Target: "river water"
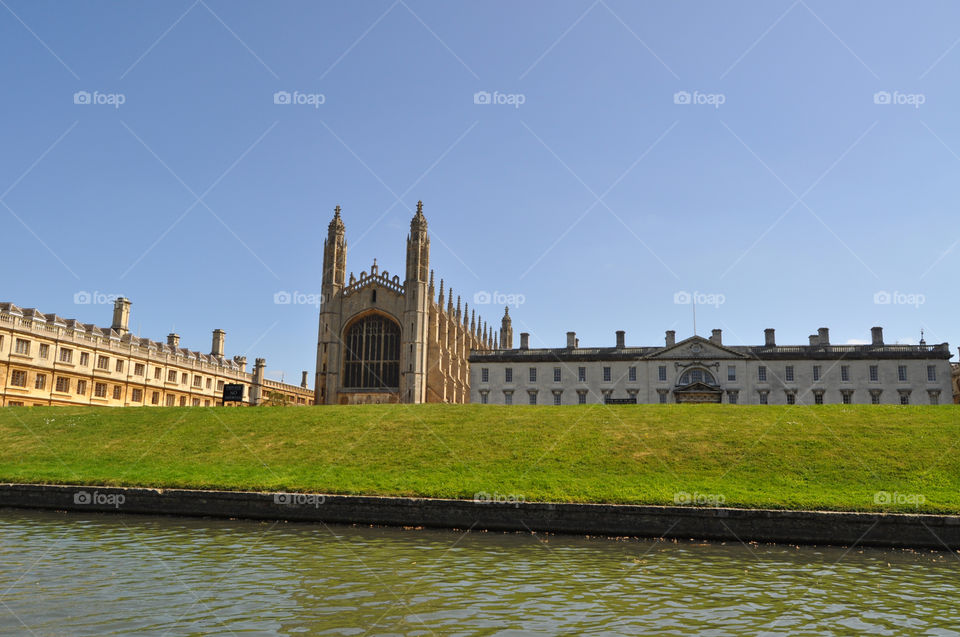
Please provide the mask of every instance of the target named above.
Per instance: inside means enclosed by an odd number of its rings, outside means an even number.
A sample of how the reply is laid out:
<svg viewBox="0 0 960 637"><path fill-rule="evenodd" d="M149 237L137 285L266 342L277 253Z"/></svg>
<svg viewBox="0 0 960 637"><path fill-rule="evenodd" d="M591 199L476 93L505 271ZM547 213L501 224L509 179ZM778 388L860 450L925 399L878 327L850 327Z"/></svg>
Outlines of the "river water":
<svg viewBox="0 0 960 637"><path fill-rule="evenodd" d="M944 552L659 541L545 535L314 525L285 523L44 512L0 509L0 635L223 634L313 634L336 635L395 634L782 634L960 635L960 555Z"/></svg>

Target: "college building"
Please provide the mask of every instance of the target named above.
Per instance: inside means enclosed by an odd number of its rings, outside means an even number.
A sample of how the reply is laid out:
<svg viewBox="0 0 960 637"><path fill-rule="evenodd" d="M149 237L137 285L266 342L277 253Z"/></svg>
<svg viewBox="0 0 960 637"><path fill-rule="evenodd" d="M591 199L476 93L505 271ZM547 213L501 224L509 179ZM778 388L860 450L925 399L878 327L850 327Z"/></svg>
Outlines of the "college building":
<svg viewBox="0 0 960 637"><path fill-rule="evenodd" d="M244 385L243 404L253 405L270 404L308 405L313 403L313 391L307 387L307 372L300 387L265 379L266 360L257 357L252 373L246 370L247 362L244 356L227 357L224 353L225 331L213 330L210 354L182 348L178 334L168 334L166 344L135 336L128 330L131 302L122 297L115 300L111 327L100 327L29 308L23 309L11 303L0 303L0 406L74 405L125 406L221 406L224 384Z"/></svg>
<svg viewBox="0 0 960 637"><path fill-rule="evenodd" d="M315 394L315 404L424 403L428 402L465 403L471 399L470 355L497 349L496 338L481 318L457 297L455 306L452 288L445 292L442 278L436 295L433 271L429 269L430 243L422 202L418 202L406 241L406 265L404 279L379 268L375 259L369 271L347 277L345 227L337 205L324 243L321 305L319 318Z"/></svg>
<svg viewBox="0 0 960 637"><path fill-rule="evenodd" d="M521 334L519 347L471 354L471 401L484 404L569 405L596 403L700 403L801 405L826 404L937 404L953 402L957 369L951 367L948 344L885 344L881 327L873 327L869 345L831 345L828 328L820 328L805 345L777 345L773 328L765 330L763 346L724 345L721 330L713 330L709 339L696 335L677 342L674 331L667 331L663 346L626 346L624 331L618 331L613 347L581 347L574 331L567 333L566 348L529 348L529 334ZM501 344L511 332L509 314L504 314Z"/></svg>

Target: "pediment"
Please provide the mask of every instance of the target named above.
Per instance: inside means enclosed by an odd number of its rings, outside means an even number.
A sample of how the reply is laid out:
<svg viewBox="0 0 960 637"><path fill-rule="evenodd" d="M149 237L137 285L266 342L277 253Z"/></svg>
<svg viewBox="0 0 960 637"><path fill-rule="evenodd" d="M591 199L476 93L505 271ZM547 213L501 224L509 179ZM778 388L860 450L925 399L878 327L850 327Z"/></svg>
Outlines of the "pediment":
<svg viewBox="0 0 960 637"><path fill-rule="evenodd" d="M644 358L649 359L667 359L671 360L684 359L740 359L747 358L747 355L721 345L717 345L705 338L698 336L692 336L671 346L650 354Z"/></svg>
<svg viewBox="0 0 960 637"><path fill-rule="evenodd" d="M701 382L695 382L685 386L676 388L673 392L721 392L721 389L717 386L711 385Z"/></svg>

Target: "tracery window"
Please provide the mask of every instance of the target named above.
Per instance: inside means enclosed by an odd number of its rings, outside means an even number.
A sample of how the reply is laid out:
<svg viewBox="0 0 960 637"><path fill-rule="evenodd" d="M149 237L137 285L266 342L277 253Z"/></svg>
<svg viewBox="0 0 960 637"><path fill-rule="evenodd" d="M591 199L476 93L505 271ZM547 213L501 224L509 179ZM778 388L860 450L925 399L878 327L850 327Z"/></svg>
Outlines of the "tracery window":
<svg viewBox="0 0 960 637"><path fill-rule="evenodd" d="M695 382L704 383L710 385L718 385L714 377L709 371L702 369L691 369L684 372L680 377L678 384L680 386L685 386Z"/></svg>
<svg viewBox="0 0 960 637"><path fill-rule="evenodd" d="M344 387L352 388L399 389L399 367L401 334L399 325L382 315L374 314L357 321L347 331L345 342Z"/></svg>

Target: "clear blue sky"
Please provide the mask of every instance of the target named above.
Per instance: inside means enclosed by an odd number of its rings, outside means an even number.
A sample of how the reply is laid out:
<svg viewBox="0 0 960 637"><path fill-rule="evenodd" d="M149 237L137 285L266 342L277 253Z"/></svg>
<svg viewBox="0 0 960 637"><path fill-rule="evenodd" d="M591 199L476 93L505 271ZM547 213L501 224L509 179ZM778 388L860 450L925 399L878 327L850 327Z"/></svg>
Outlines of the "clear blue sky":
<svg viewBox="0 0 960 637"><path fill-rule="evenodd" d="M109 324L111 307L73 302L78 291L131 297L133 330L158 341L176 329L186 347L208 352L212 328L227 330L227 353L266 357L272 378L314 369L317 311L313 305L275 305L276 292L319 293L323 237L335 204L342 205L349 246L348 269L360 273L376 258L381 267L403 275L405 233L417 199L423 200L432 235L432 266L468 302L481 291L521 295L525 303L513 310L515 331L531 331L534 346L561 346L569 329L586 345L613 345L616 329L625 329L629 345L659 345L666 329L692 334L691 306L673 302L678 291L716 296L698 308L698 332L722 327L726 343L762 343L762 328L776 327L779 343L802 343L822 325L837 343L869 339L870 326L884 325L888 341L911 342L959 342L960 216L960 5L954 2L519 2L248 2L217 0L136 3L3 0L0 4L0 78L4 90L0 128L0 234L5 249L1 299L97 324ZM277 91L323 96L323 104L275 104ZM505 103L475 104L479 91L498 92ZM108 104L74 104L78 90ZM483 317L498 324L503 308L486 306ZM877 292L899 293L877 304Z"/></svg>

